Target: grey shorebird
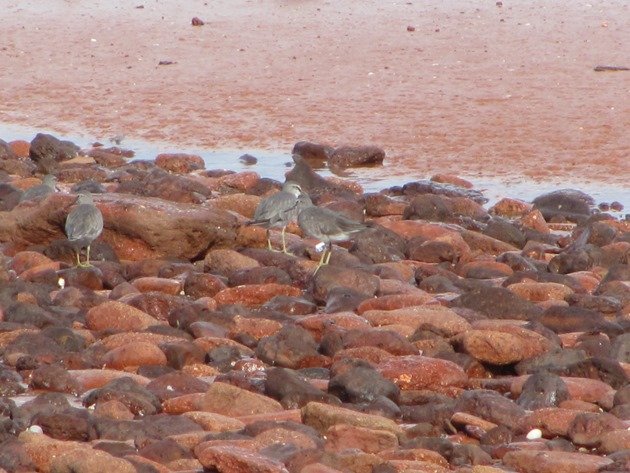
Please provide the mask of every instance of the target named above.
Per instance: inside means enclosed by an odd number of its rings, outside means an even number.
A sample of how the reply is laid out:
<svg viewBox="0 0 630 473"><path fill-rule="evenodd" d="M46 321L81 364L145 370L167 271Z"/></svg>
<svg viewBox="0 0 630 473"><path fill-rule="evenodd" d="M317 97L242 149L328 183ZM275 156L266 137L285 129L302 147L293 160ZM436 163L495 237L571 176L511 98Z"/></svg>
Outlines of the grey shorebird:
<svg viewBox="0 0 630 473"><path fill-rule="evenodd" d="M310 198L295 181L286 181L283 186L281 191L263 199L256 208L253 219L249 224L256 225L261 225L267 227L267 241L269 250L273 250L270 238L270 228L275 227L282 227L282 252L287 253L285 237L286 228L289 223L296 219L301 210L307 206L313 205Z"/></svg>
<svg viewBox="0 0 630 473"><path fill-rule="evenodd" d="M353 235L369 228L366 224L352 220L337 212L324 208L313 206L309 206L301 211L298 215L298 224L302 231L307 235L320 240L328 246L323 252L315 272L323 265L328 265L332 250L332 242L336 242L345 241L351 239Z"/></svg>
<svg viewBox="0 0 630 473"><path fill-rule="evenodd" d="M56 178L53 174L48 174L43 177L41 184L32 187L28 189L24 192L20 198L20 202L29 201L44 197L55 192L56 190Z"/></svg>
<svg viewBox="0 0 630 473"><path fill-rule="evenodd" d="M78 205L68 214L65 225L65 231L68 239L76 255L77 266L82 267L90 267L90 247L92 243L102 232L104 224L102 214L94 204L91 193L87 192L83 192L79 194L77 201ZM85 247L86 249L86 263L80 262L80 251Z"/></svg>

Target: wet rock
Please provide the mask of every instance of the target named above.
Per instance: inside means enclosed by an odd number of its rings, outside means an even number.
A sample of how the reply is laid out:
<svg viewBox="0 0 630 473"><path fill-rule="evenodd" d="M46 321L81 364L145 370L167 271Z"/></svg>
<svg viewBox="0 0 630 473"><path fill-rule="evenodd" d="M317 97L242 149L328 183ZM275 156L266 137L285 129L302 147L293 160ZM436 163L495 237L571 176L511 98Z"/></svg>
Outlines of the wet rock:
<svg viewBox="0 0 630 473"><path fill-rule="evenodd" d="M163 366L167 364L167 360L165 355L156 344L145 342L137 342L124 345L109 351L103 358L104 366L110 368L124 370L132 370L140 366L151 366L156 365Z"/></svg>
<svg viewBox="0 0 630 473"><path fill-rule="evenodd" d="M99 207L105 217L106 222L104 236L106 240L111 242L116 254L122 259L139 260L147 258L159 258L166 257L186 259L197 259L213 246L224 244L235 239L237 223L236 218L227 212L207 205L202 207L197 205L171 202L160 199L138 197L121 194L103 196L99 201ZM116 222L110 228L107 222Z"/></svg>
<svg viewBox="0 0 630 473"><path fill-rule="evenodd" d="M360 413L356 411L337 406L328 405L316 402L310 402L301 409L302 422L307 425L312 427L323 434L332 426L340 424L344 424L376 430L383 430L397 434L402 431L401 427L391 420L379 416Z"/></svg>
<svg viewBox="0 0 630 473"><path fill-rule="evenodd" d="M45 434L55 439L61 440L88 441L96 437L96 433L91 422L90 413L83 409L71 408L67 408L60 412L40 412L34 415L31 420L31 424L40 426Z"/></svg>
<svg viewBox="0 0 630 473"><path fill-rule="evenodd" d="M438 183L424 180L422 181L416 181L405 184L402 188L403 195L412 196L419 194L430 194L441 195L449 197L464 197L469 198L475 202L482 204L486 203L488 199L480 192L475 190L471 190L449 184Z"/></svg>
<svg viewBox="0 0 630 473"><path fill-rule="evenodd" d="M326 302L329 293L333 288L342 287L347 288L370 297L374 295L377 291L379 286L379 278L361 269L340 267L341 266L328 265L320 268L315 275L313 279L313 295L316 300L320 302Z"/></svg>
<svg viewBox="0 0 630 473"><path fill-rule="evenodd" d="M339 399L332 395L324 392L317 388L307 381L295 371L284 368L274 368L267 371L267 378L265 381L265 390L266 394L278 400L282 404L285 409L291 409L300 408L312 401L330 404L340 404Z"/></svg>
<svg viewBox="0 0 630 473"><path fill-rule="evenodd" d="M157 320L144 312L133 307L127 304L115 301L107 301L89 310L86 315L86 324L89 329L94 330L106 330L110 329L119 330L142 331L151 326L159 323Z"/></svg>
<svg viewBox="0 0 630 473"><path fill-rule="evenodd" d="M362 427L341 424L337 424L330 427L326 432L326 440L325 449L331 451L343 451L347 449L357 449L369 453L377 453L387 449L392 449L398 447L398 439L394 433L384 430L375 430Z"/></svg>
<svg viewBox="0 0 630 473"><path fill-rule="evenodd" d="M210 442L198 444L194 449L194 453L206 470L227 471L238 473L245 473L249 472L264 473L281 473L287 470L282 462L269 458L258 453L244 448L231 445L214 445Z"/></svg>
<svg viewBox="0 0 630 473"><path fill-rule="evenodd" d="M69 160L76 157L80 148L70 141L62 140L48 134L38 133L30 143L29 156L38 166L42 171L49 171L56 168L57 163Z"/></svg>
<svg viewBox="0 0 630 473"><path fill-rule="evenodd" d="M364 193L366 215L372 217L379 217L393 215L402 215L407 205L407 203L401 200L396 200L396 199L381 193Z"/></svg>
<svg viewBox="0 0 630 473"><path fill-rule="evenodd" d="M276 401L267 397L221 382L214 382L199 401L198 410L209 412L213 412L224 415L234 417L256 414L279 412L283 410L282 406Z"/></svg>
<svg viewBox="0 0 630 473"><path fill-rule="evenodd" d="M328 387L328 392L334 395L343 401L352 403L371 402L379 397L383 396L390 399L395 402L399 401L400 390L393 382L385 378L377 371L372 368L363 366L357 366L333 377L330 381Z"/></svg>
<svg viewBox="0 0 630 473"><path fill-rule="evenodd" d="M454 217L454 209L451 200L447 197L439 195L429 194L423 194L414 197L410 204L403 212L403 219L408 220L416 220L416 219L441 222L452 221Z"/></svg>
<svg viewBox="0 0 630 473"><path fill-rule="evenodd" d="M255 259L254 259L231 249L216 249L207 253L204 260L204 269L212 273L227 276L236 271L250 269L261 266Z"/></svg>
<svg viewBox="0 0 630 473"><path fill-rule="evenodd" d="M242 285L263 284L273 283L277 284L290 285L292 281L290 277L285 271L280 268L274 267L254 267L252 268L237 270L231 273L228 280L228 285L233 287Z"/></svg>
<svg viewBox="0 0 630 473"><path fill-rule="evenodd" d="M495 217L488 222L483 232L486 235L514 246L518 248L523 248L526 242L526 237L524 233L512 223L503 219Z"/></svg>
<svg viewBox="0 0 630 473"><path fill-rule="evenodd" d="M378 347L395 355L414 355L419 352L412 344L399 334L390 330L374 329L365 329L341 330L336 329L327 331L322 338L320 345L320 351L324 354L331 356L340 350L350 348L368 346Z"/></svg>
<svg viewBox="0 0 630 473"><path fill-rule="evenodd" d="M595 447L599 445L601 441L601 435L612 430L620 430L625 429L625 423L613 415L606 413L580 413L574 418L569 427L568 435L575 444L590 447Z"/></svg>
<svg viewBox="0 0 630 473"><path fill-rule="evenodd" d="M569 399L569 393L565 383L560 377L554 374L543 371L538 371L529 378L525 383L522 391L516 403L527 410L534 410L549 407L556 407L563 401Z"/></svg>
<svg viewBox="0 0 630 473"><path fill-rule="evenodd" d="M326 161L327 161L333 152L334 148L322 144L303 141L295 143L292 150L292 154L297 155L311 165L317 167L321 166Z"/></svg>
<svg viewBox="0 0 630 473"><path fill-rule="evenodd" d="M275 296L263 305L263 309L271 310L275 312L280 312L290 316L295 316L312 314L317 311L317 305L301 297L281 296Z"/></svg>
<svg viewBox="0 0 630 473"><path fill-rule="evenodd" d="M203 297L214 297L219 292L227 287L226 285L218 276L206 273L196 272L190 272L186 277L184 281L184 293L188 296L197 299Z"/></svg>
<svg viewBox="0 0 630 473"><path fill-rule="evenodd" d="M202 158L197 155L182 153L164 153L156 155L155 162L156 166L170 172L181 174L187 174L197 170L203 169L205 168L205 164Z"/></svg>
<svg viewBox="0 0 630 473"><path fill-rule="evenodd" d="M44 389L49 391L62 392L78 395L83 391L80 384L71 376L69 372L60 365L55 364L53 365L43 365L36 369L31 373L30 386L34 389Z"/></svg>
<svg viewBox="0 0 630 473"><path fill-rule="evenodd" d="M290 368L298 368L309 359L317 359L319 356L317 345L312 336L308 331L300 327L284 326L275 334L260 340L256 349L256 355L263 361L272 365Z"/></svg>
<svg viewBox="0 0 630 473"><path fill-rule="evenodd" d="M374 146L359 146L355 147L351 146L342 146L333 150L329 157L328 161L330 167L337 167L341 168L361 166L370 166L382 164L385 157L385 151L378 147Z"/></svg>
<svg viewBox="0 0 630 473"><path fill-rule="evenodd" d="M564 189L555 191L536 197L533 201L534 208L540 210L543 215L548 221L554 219L565 219L574 222L580 223L587 219L591 214L591 207L595 203L592 197L580 191L571 189Z"/></svg>
<svg viewBox="0 0 630 473"><path fill-rule="evenodd" d="M463 295L452 301L453 307L463 307L475 310L493 318L505 319L530 320L540 314L542 310L530 302L522 299L507 289L498 287L480 287Z"/></svg>
<svg viewBox="0 0 630 473"><path fill-rule="evenodd" d="M447 391L451 388L461 388L466 385L468 378L464 371L453 362L417 355L411 356L399 356L383 360L377 367L378 371L386 378L392 381L402 390L411 390L430 389L440 392Z"/></svg>
<svg viewBox="0 0 630 473"><path fill-rule="evenodd" d="M454 408L458 412L466 412L482 418L498 425L504 425L513 430L518 429L520 420L525 414L525 410L514 402L506 398L497 392L488 390L470 390L462 393L459 397Z"/></svg>
<svg viewBox="0 0 630 473"><path fill-rule="evenodd" d="M356 239L350 252L362 260L372 263L381 263L395 261L400 261L405 259L406 244L403 238L392 231L385 228L377 226L368 231L362 233L361 238Z"/></svg>
<svg viewBox="0 0 630 473"><path fill-rule="evenodd" d="M573 307L551 306L535 319L541 324L557 333L600 331L611 335L620 334L623 330L618 324L608 321L600 314L594 311L577 307Z"/></svg>
<svg viewBox="0 0 630 473"><path fill-rule="evenodd" d="M532 331L515 326L504 326L494 330L490 329L482 330L468 330L461 335L461 344L464 351L480 361L500 365L505 365L518 362L541 354L552 349L554 345L544 337Z"/></svg>
<svg viewBox="0 0 630 473"><path fill-rule="evenodd" d="M481 260L479 261L472 261L464 264L458 269L458 274L465 278L472 279L491 279L511 276L513 274L513 270L506 264L494 261Z"/></svg>
<svg viewBox="0 0 630 473"><path fill-rule="evenodd" d="M118 400L123 404L135 415L150 415L155 414L161 411L161 405L159 399L152 393L129 377L123 377L109 382L102 387L92 391L83 399L83 404L87 407L100 402L104 402L114 400Z"/></svg>
<svg viewBox="0 0 630 473"><path fill-rule="evenodd" d="M241 304L247 307L257 307L262 305L269 300L279 295L297 297L303 294L301 290L293 286L282 284L270 283L268 284L259 284L233 287L224 289L215 295L214 298L219 306L235 304Z"/></svg>
<svg viewBox="0 0 630 473"><path fill-rule="evenodd" d="M326 305L324 311L327 313L334 313L346 311L355 311L360 304L370 296L368 296L355 290L344 287L334 287L328 291Z"/></svg>

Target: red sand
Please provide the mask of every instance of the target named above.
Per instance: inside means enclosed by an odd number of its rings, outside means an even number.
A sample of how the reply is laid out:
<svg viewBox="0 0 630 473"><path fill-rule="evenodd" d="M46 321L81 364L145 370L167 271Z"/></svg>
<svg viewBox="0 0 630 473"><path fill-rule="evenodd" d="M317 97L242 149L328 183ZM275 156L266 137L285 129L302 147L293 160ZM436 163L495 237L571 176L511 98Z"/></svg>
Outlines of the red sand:
<svg viewBox="0 0 630 473"><path fill-rule="evenodd" d="M5 0L0 38L0 121L66 133L89 132L102 139L117 134L148 140L165 140L185 146L287 149L300 140L342 144L375 144L383 147L392 161L413 171L501 176L519 174L539 179L558 177L624 185L630 176L630 72L593 72L595 65L628 66L630 6L626 1L603 2L528 0L483 1L285 0L183 0L119 2L70 0ZM195 28L190 22L195 15L207 23ZM159 60L176 62L158 67Z"/></svg>

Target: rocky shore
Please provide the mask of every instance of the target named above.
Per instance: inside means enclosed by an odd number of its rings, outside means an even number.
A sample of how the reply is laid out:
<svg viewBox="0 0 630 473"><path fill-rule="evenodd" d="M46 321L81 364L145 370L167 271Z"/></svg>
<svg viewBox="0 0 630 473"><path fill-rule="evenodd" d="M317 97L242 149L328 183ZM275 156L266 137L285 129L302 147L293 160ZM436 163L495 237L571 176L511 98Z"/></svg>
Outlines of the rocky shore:
<svg viewBox="0 0 630 473"><path fill-rule="evenodd" d="M281 183L250 172L207 170L200 156L180 154L159 155L154 161L129 161L129 153L119 147L86 149L41 133L30 142L0 142L0 471L14 472L337 472L583 473L630 471L630 220L620 218L621 203L598 203L580 190L560 190L526 202L507 197L487 209L485 196L457 176L443 175L365 194L358 184L337 178L324 179L308 167L314 159L341 168L383 162L383 151L371 146L333 149L314 143L295 144L295 165L287 176L307 191L315 203L371 225L349 243L334 246L330 263L315 272L320 255L313 240L302 236L295 223L287 229L288 254L268 250L265 228L248 225L260 200L280 189ZM62 228L80 190L89 190L104 219L104 231L91 247L92 268L77 268ZM44 173L56 176L57 192L20 202L25 190L39 184ZM272 229L274 247L280 247L280 232Z"/></svg>

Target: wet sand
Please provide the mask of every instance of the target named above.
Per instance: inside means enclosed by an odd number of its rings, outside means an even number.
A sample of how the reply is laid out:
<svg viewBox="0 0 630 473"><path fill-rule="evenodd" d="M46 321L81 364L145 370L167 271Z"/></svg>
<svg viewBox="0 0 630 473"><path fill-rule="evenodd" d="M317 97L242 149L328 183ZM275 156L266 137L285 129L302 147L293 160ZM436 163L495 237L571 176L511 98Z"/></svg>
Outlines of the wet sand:
<svg viewBox="0 0 630 473"><path fill-rule="evenodd" d="M501 7L494 1L384 2L380 0L353 1L218 1L140 0L112 6L107 1L55 0L48 2L3 0L3 26L0 36L0 121L62 133L88 133L101 140L116 134L149 141L166 141L186 147L290 150L295 141L308 140L332 144L374 144L383 147L394 170L408 180L442 172L493 179L559 180L566 186L578 181L625 187L630 175L630 72L594 72L596 65L629 66L626 46L630 41L628 2L504 1ZM202 27L190 26L195 15L207 23Z"/></svg>

